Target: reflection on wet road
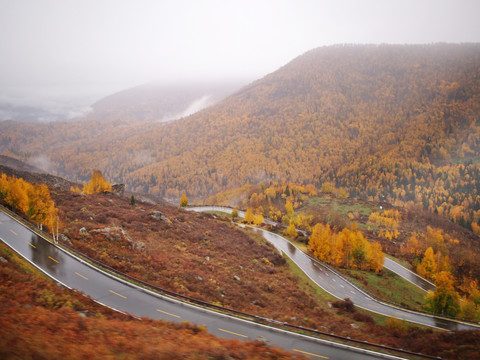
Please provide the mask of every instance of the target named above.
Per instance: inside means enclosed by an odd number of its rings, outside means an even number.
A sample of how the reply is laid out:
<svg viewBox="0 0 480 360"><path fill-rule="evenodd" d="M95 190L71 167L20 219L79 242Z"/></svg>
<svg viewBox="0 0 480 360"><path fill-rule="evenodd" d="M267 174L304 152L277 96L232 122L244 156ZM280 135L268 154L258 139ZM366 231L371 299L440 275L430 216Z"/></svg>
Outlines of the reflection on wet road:
<svg viewBox="0 0 480 360"><path fill-rule="evenodd" d="M47 270L50 274L55 275L59 275L63 274L64 261L62 252L60 252L57 248L53 247L49 244L42 238L35 234L31 234L30 246L31 254L30 258L32 262Z"/></svg>
<svg viewBox="0 0 480 360"><path fill-rule="evenodd" d="M295 262L313 282L326 291L336 297L341 299L350 298L356 306L385 315L402 319L416 323L448 330L466 330L479 329L479 327L465 323L414 312L391 306L380 302L374 299L368 294L347 280L342 276L323 263L307 255L298 249L291 243L281 236L265 230L252 227L248 227L253 231L258 233L275 246L278 250L283 252Z"/></svg>

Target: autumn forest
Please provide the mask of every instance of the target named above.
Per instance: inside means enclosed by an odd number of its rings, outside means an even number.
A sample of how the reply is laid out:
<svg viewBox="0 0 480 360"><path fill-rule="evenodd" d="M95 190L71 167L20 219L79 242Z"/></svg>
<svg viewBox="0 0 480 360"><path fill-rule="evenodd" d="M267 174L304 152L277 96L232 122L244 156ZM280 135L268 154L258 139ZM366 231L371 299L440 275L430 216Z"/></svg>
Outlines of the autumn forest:
<svg viewBox="0 0 480 360"><path fill-rule="evenodd" d="M126 121L118 113L110 120L36 125L5 122L0 124L2 135L0 150L23 160L32 159L40 155L47 155L57 173L75 180L86 181L94 169L99 169L110 181L126 183L130 190L153 193L169 198L179 198L182 192L198 199L229 188L277 180L321 186L325 181L344 188L351 197L389 201L397 204L420 203L426 209L443 215L469 228L480 219L479 177L480 125L478 117L480 105L480 50L478 45L440 45L417 46L341 46L320 48L304 54L275 72L245 87L225 100L188 118L166 124Z"/></svg>
<svg viewBox="0 0 480 360"><path fill-rule="evenodd" d="M480 338L475 332L446 334L354 307L349 299L339 300L312 284L288 257L278 253L270 242L237 224L257 226L281 235L301 250L329 265L350 281L380 300L413 310L439 314L471 323L480 321L480 44L432 44L428 45L336 45L311 50L264 77L232 92L233 85L212 87L214 104L191 115L181 111L201 90L135 88L108 97L98 103L93 113L75 121L42 123L0 122L0 203L69 248L122 273L174 293L281 322L447 358L477 357ZM135 321L67 291L60 290L28 268L2 243L1 299L10 304L2 309L2 325L14 321L8 313L18 310L23 322L11 335L3 329L0 354L9 346L21 357L35 357L37 344L31 343L23 350L16 338L33 322L50 329L53 322L64 324L64 332L48 336L93 339L94 327L110 331L118 324L118 342L96 344L104 355L123 356L139 351L154 334L161 333L173 349L181 339L194 342L192 349L183 349L186 358L215 351L219 358L253 358L257 348L268 354L266 344L216 340L203 329L189 324L172 325L151 320ZM436 285L435 291L421 291L383 266L388 256ZM233 213L198 214L183 209L193 204L233 207ZM139 358L154 357L166 348L151 339L152 344L137 354ZM16 279L30 284L17 294L12 291ZM272 348L271 358L297 358ZM41 351L42 357L59 356L52 347ZM91 355L93 350L86 348L78 357ZM136 336L127 350L128 334Z"/></svg>

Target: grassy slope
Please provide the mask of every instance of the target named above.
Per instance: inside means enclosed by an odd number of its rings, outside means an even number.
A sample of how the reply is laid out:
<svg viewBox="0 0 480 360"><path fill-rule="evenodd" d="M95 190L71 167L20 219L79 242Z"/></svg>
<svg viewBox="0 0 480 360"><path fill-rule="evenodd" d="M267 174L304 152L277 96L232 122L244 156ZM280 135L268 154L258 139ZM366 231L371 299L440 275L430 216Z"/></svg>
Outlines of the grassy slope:
<svg viewBox="0 0 480 360"><path fill-rule="evenodd" d="M426 293L414 285L392 272L386 269L384 269L381 273L377 274L372 272L357 270L347 270L343 271L352 281L372 294L377 297L400 305L415 309L422 310Z"/></svg>
<svg viewBox="0 0 480 360"><path fill-rule="evenodd" d="M367 224L369 215L375 211L379 211L379 207L378 203L349 199L338 199L334 197L324 195L315 197L309 198L306 204L305 204L296 212L314 215L321 220L334 226L344 226L349 224L355 221L361 230L367 230L369 225Z"/></svg>
<svg viewBox="0 0 480 360"><path fill-rule="evenodd" d="M350 314L339 313L326 304L332 299L305 285L276 252L264 239L241 230L231 223L228 217L215 219L211 215L186 212L177 208L166 206L157 207L147 204L129 205L128 200L105 195L77 196L63 192L58 200L65 224L65 231L75 247L95 258L126 273L170 290L243 311L307 327L321 329L341 335L378 342L381 337L383 343L394 345L399 341L394 337L390 337L384 329L365 319L358 321ZM145 249L134 246L123 240L110 241L94 229L121 226L137 244L144 243ZM160 210L170 219L170 223L150 219L147 214L154 209ZM79 227L85 227L90 235L79 235ZM358 323L359 329L352 328L351 323ZM235 280L235 275L241 279Z"/></svg>
<svg viewBox="0 0 480 360"><path fill-rule="evenodd" d="M427 232L427 226L441 230L444 235L445 241L453 267L455 276L460 280L464 274L474 277L479 273L478 258L471 255L480 252L480 244L476 235L465 229L438 215L432 214L415 207L406 208L395 207L401 214L401 220L398 225L399 234L397 239L389 240L378 235L379 231L388 229L372 225L367 219L372 212L382 212L380 205L383 210L394 208L391 204L366 201L357 199L340 199L325 195L310 199L295 212L314 215L316 220L341 228L348 226L355 222L370 241L378 241L382 244L383 250L393 260L410 269L414 269L413 258L402 253L402 246L406 244L408 238L414 233L421 234ZM398 296L382 289L382 284L375 285L376 280L368 283L373 293L380 295L390 301L398 302ZM414 295L411 290L407 290L411 299L404 302L410 306L417 306L422 293ZM401 288L410 289L410 285L400 285ZM458 239L458 246L454 242L447 239Z"/></svg>

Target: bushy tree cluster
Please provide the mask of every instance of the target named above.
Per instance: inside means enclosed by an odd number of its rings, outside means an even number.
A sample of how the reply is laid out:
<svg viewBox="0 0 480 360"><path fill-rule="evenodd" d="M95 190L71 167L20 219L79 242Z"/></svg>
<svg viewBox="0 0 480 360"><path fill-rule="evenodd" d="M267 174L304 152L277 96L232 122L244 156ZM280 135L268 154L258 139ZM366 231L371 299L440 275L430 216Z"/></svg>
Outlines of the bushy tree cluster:
<svg viewBox="0 0 480 360"><path fill-rule="evenodd" d="M181 198L180 201L180 206L182 207L186 207L188 204L188 198L186 194L184 193L183 193Z"/></svg>
<svg viewBox="0 0 480 360"><path fill-rule="evenodd" d="M366 270L370 270L378 272L383 268L384 256L381 245L377 242L371 243L366 240L361 232L357 229L355 224L350 228L345 228L340 232L335 232L327 223L326 225L319 223L314 226L312 234L309 239L309 245L314 254L314 256L323 261L330 264L346 268Z"/></svg>
<svg viewBox="0 0 480 360"><path fill-rule="evenodd" d="M48 187L44 184L32 184L20 178L6 176L6 174L2 174L0 178L0 200L9 206L15 211L19 211L28 217L32 221L38 224L40 229L44 224L53 231L56 227L58 221L57 216L58 211L51 197Z"/></svg>
<svg viewBox="0 0 480 360"><path fill-rule="evenodd" d="M466 271L471 263L478 268L476 256L467 250L459 254L458 251L465 250L457 239L453 238L441 230L427 226L427 232L410 236L402 249L402 253L414 263L418 274L434 282L436 286L436 291L427 293L425 308L429 311L450 316L457 316L472 320L480 320L480 293L474 271Z"/></svg>
<svg viewBox="0 0 480 360"><path fill-rule="evenodd" d="M88 194L94 194L107 192L111 192L111 186L110 182L105 180L102 174L99 170L95 170L93 173L89 182L83 185L83 189L81 190L77 187L73 187L70 189L74 192Z"/></svg>
<svg viewBox="0 0 480 360"><path fill-rule="evenodd" d="M251 224L260 225L263 223L264 219L263 215L257 211L255 211L251 208L248 208L245 213L245 215L244 222L247 223Z"/></svg>

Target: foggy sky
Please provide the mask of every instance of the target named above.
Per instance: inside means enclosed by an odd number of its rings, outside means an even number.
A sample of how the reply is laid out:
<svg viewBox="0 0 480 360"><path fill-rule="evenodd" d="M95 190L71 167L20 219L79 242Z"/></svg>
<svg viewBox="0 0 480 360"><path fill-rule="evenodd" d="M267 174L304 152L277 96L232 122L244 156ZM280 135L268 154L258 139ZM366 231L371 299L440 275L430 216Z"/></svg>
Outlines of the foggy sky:
<svg viewBox="0 0 480 360"><path fill-rule="evenodd" d="M0 99L19 102L66 101L77 98L93 100L123 89L154 80L167 83L192 80L239 80L252 81L274 71L302 53L320 46L343 43L367 44L394 43L480 42L480 0L357 0L313 0L275 1L181 0L164 1L156 0L41 0L0 0Z"/></svg>

